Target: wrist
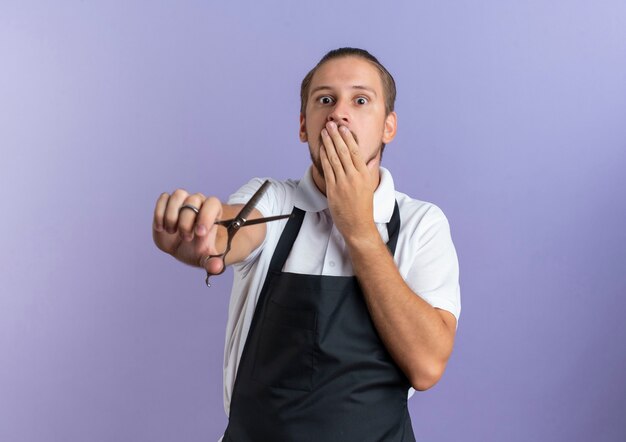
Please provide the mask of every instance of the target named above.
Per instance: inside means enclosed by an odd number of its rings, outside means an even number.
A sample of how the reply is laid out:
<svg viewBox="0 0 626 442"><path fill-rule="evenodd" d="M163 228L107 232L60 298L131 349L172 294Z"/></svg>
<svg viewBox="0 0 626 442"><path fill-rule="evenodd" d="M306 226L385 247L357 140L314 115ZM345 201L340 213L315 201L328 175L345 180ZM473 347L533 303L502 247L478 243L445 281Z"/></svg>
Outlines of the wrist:
<svg viewBox="0 0 626 442"><path fill-rule="evenodd" d="M371 253L384 244L376 226L373 222L371 225L366 228L360 228L354 229L354 233L348 235L344 235L344 239L349 250L353 253Z"/></svg>

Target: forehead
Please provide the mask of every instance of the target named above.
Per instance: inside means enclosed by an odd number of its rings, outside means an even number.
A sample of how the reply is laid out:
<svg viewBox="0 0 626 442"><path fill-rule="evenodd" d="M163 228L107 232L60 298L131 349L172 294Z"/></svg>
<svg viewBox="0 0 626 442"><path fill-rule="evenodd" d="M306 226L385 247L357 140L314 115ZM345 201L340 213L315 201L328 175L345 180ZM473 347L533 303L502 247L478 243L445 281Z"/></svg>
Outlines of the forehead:
<svg viewBox="0 0 626 442"><path fill-rule="evenodd" d="M364 86L372 88L380 94L383 88L382 83L378 69L370 62L360 57L348 56L329 60L321 65L316 71L311 80L310 91L321 86L327 86L331 88L348 88L354 86Z"/></svg>

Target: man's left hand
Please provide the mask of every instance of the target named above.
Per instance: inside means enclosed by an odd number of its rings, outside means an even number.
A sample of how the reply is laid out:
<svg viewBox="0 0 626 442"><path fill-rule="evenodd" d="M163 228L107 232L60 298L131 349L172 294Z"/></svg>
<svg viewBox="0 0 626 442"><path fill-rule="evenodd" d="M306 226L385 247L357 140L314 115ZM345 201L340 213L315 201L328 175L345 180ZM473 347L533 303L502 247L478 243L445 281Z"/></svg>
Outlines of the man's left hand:
<svg viewBox="0 0 626 442"><path fill-rule="evenodd" d="M360 153L359 148L350 130L344 126L339 127L333 122L328 122L322 132L322 140L324 145L320 150L321 163L323 168L328 202L333 221L344 238L348 242L360 235L366 235L368 231L376 231L373 216L373 195L378 183L374 181L369 169Z"/></svg>

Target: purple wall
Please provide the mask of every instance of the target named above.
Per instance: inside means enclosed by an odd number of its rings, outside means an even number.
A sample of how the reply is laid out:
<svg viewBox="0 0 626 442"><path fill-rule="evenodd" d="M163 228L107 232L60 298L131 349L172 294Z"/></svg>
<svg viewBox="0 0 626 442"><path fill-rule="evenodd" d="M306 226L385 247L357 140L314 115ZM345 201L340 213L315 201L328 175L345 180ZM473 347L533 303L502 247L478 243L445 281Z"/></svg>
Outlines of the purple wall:
<svg viewBox="0 0 626 442"><path fill-rule="evenodd" d="M410 399L416 435L424 441L626 441L626 324L626 233L626 4L622 1L492 1L452 2L245 2L55 2L3 1L0 5L0 207L0 440L9 442L212 441L225 429L221 371L230 275L215 281L213 289L204 288L202 271L185 266L157 250L151 239L152 210L159 193L180 188L225 197L252 176L300 177L309 163L306 146L298 141L299 81L328 49L351 44L369 49L392 71L398 84L399 135L386 151L384 163L393 173L399 189L415 197L437 203L449 217L460 260L463 309L454 353L439 385Z"/></svg>

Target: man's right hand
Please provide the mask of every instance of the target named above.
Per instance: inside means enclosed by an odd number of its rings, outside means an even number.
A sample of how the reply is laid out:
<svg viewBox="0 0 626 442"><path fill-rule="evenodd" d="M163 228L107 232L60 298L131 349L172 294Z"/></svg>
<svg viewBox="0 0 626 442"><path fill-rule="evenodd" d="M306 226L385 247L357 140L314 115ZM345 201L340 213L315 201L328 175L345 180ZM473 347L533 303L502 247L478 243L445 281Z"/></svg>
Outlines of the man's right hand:
<svg viewBox="0 0 626 442"><path fill-rule="evenodd" d="M159 249L173 256L180 261L193 266L203 268L210 274L216 274L220 273L224 264L220 258L212 258L204 262L204 258L210 255L219 254L225 250L227 237L225 228L218 228L214 221L234 218L242 207L241 205L224 205L215 197L206 197L200 193L190 194L182 189L178 189L171 194L162 193L157 200L154 213L153 228L153 240ZM258 224L241 230L234 239L231 246L231 251L227 254L225 265L243 260L257 247L261 244L265 236L265 224ZM254 209L248 219L263 217L260 212ZM199 214L188 208L180 210L187 203L199 209Z"/></svg>

